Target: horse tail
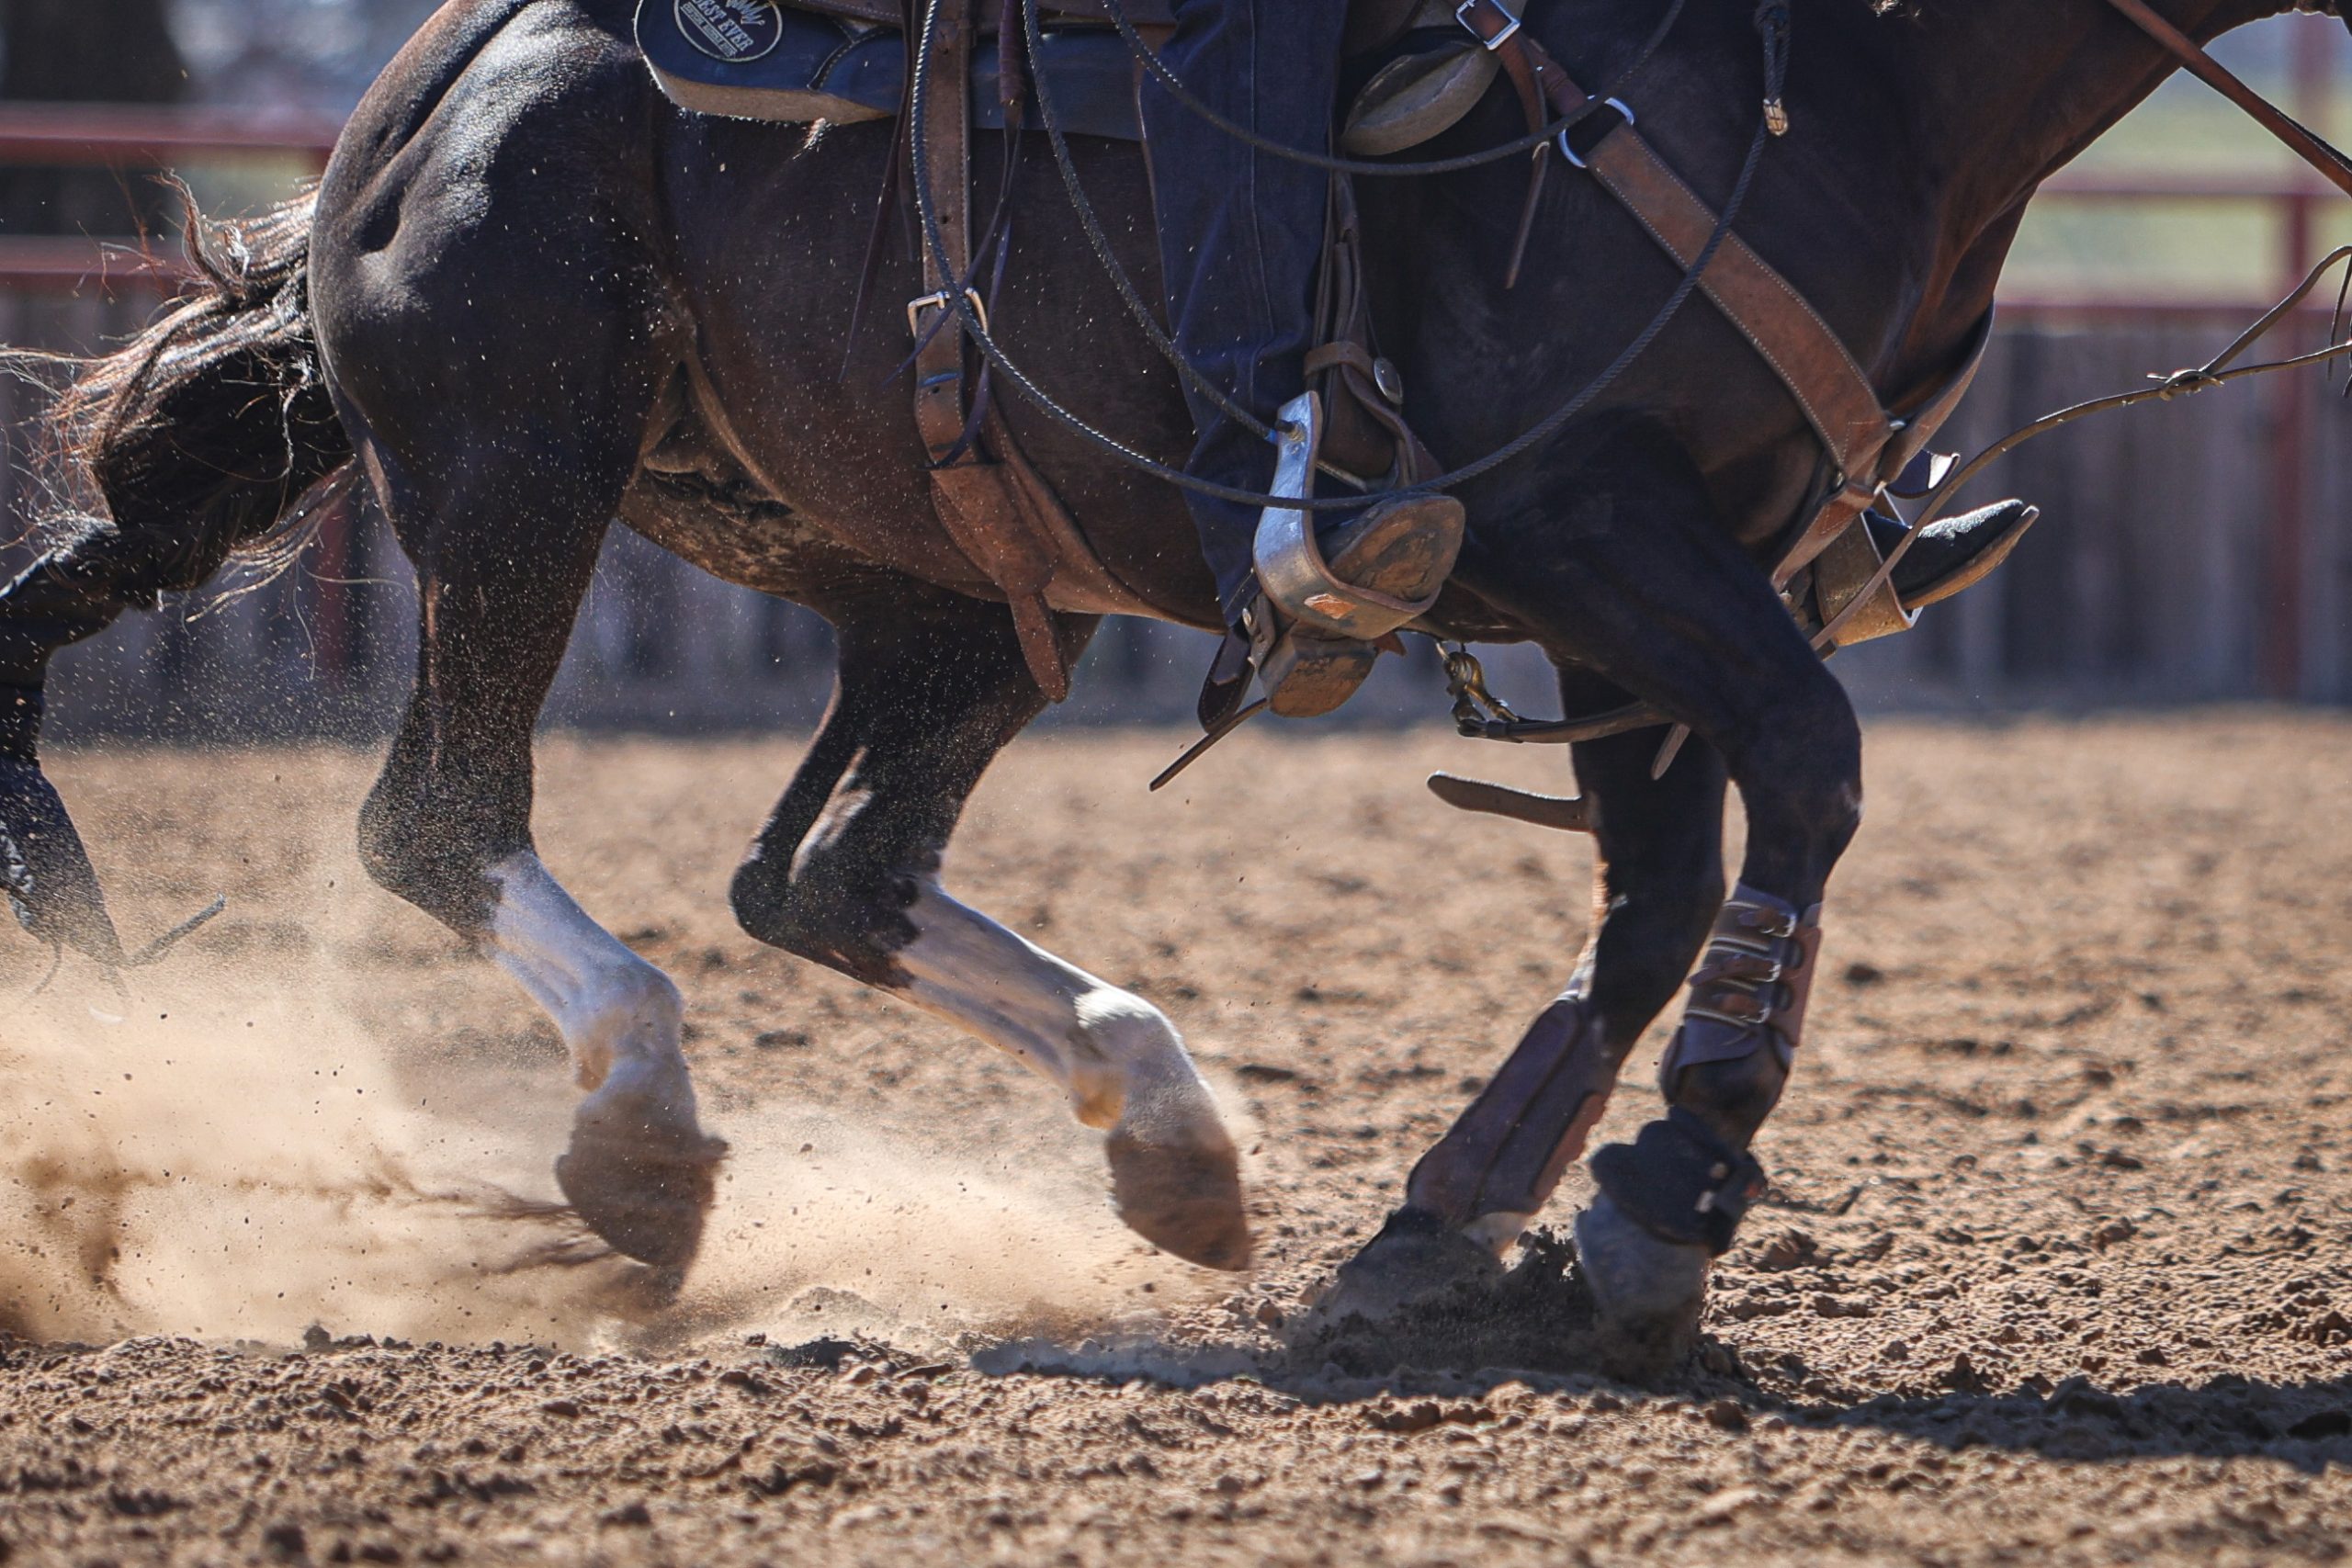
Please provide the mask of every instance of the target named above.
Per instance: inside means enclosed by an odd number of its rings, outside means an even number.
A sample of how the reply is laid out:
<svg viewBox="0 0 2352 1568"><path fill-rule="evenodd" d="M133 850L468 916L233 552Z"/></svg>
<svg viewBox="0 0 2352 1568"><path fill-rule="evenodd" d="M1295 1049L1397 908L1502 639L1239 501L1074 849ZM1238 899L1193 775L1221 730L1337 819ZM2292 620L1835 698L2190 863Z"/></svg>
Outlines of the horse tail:
<svg viewBox="0 0 2352 1568"><path fill-rule="evenodd" d="M183 188L191 281L153 322L114 351L85 359L10 354L6 367L33 374L63 368L64 381L48 414L51 505L34 527L35 563L0 591L0 877L20 920L37 938L73 945L110 966L126 963L86 855L60 799L40 771L36 751L48 661L57 649L104 629L128 606L153 607L161 593L198 589L234 556L283 570L307 543L327 496L347 487L356 469L354 447L325 384L311 328L308 293L310 239L316 196L307 196L242 222L208 220Z"/></svg>

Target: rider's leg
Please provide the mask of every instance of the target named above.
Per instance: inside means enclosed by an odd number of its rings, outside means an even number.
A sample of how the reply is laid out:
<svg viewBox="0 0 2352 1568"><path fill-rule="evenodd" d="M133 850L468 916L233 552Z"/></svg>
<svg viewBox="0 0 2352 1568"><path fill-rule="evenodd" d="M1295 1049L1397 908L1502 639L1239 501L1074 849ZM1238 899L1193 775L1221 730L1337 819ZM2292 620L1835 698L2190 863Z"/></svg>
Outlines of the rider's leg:
<svg viewBox="0 0 2352 1568"><path fill-rule="evenodd" d="M1329 192L1326 172L1247 145L1200 118L1148 80L1142 93L1161 241L1163 278L1175 344L1204 378L1267 425L1303 388ZM1320 151L1329 144L1348 0L1176 0L1177 28L1162 56L1190 92L1232 120L1285 146ZM1357 515L1323 513L1318 520L1332 578L1409 602L1431 596L1450 571L1462 532L1461 509L1445 497L1403 496ZM1363 639L1287 623L1307 609L1268 614L1258 645L1275 712L1303 717L1339 706L1369 672L1374 652ZM1267 491L1276 461L1272 446L1194 388L1185 388L1199 436L1187 468L1193 476L1252 492ZM1252 557L1259 509L1195 494L1188 496L1227 626L1236 626L1258 592ZM1238 637L1215 674L1204 706L1238 704L1247 674ZM1272 646L1277 620L1286 628L1280 647Z"/></svg>
<svg viewBox="0 0 2352 1568"><path fill-rule="evenodd" d="M1147 78L1141 94L1160 231L1163 282L1174 341L1188 361L1238 404L1267 423L1302 389L1329 188L1326 172L1246 145L1199 117ZM1161 56L1189 92L1230 118L1285 146L1320 151L1329 145L1348 0L1175 0L1177 26ZM1197 440L1188 468L1197 476L1253 491L1268 488L1276 457L1272 446L1188 386ZM1189 501L1229 625L1255 588L1251 549L1259 512L1244 505L1191 494Z"/></svg>

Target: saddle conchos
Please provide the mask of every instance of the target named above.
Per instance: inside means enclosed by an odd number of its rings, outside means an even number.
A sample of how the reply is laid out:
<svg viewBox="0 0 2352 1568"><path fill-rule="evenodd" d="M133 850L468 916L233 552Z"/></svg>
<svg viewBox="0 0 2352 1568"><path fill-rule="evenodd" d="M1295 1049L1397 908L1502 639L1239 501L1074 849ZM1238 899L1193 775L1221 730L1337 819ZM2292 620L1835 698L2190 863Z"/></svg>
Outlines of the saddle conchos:
<svg viewBox="0 0 2352 1568"><path fill-rule="evenodd" d="M1069 688L1050 612L1143 613L1094 558L1075 522L991 408L972 406L963 311L947 310L970 258L968 135L1020 115L1036 123L1037 92L1006 93L1007 65L1042 79L1063 133L1140 142L1139 62L1097 0L1043 0L1035 57L995 40L996 7L944 0L931 15L934 71L921 136L929 155L944 254L923 246L926 292L907 310L916 351L916 417L929 452L941 523L1005 594L1039 685L1058 701ZM1942 384L1891 411L1843 344L1801 295L1733 233L1702 278L1703 292L1786 383L1822 443L1824 481L1772 566L1772 581L1822 652L1910 628L1921 608L1976 582L2005 558L2039 513L2007 502L1908 537L1891 498L1933 491L1936 462L1926 447L1972 380L1991 325ZM905 113L910 56L900 0L642 0L637 28L643 56L665 96L691 112L790 123L859 123ZM1376 594L1335 614L1335 593L1346 599L1295 501L1312 493L1316 473L1340 472L1371 492L1422 485L1442 468L1405 426L1403 389L1370 338L1370 312L1350 290L1362 274L1346 175L1336 176L1320 343L1308 363L1312 402L1284 410L1276 440L1307 446L1281 464L1259 537L1260 581L1283 624L1414 626L1399 602ZM1448 130L1507 82L1534 130L1585 110L1590 100L1500 0L1358 0L1344 46L1370 73L1336 128L1339 146L1359 158L1400 153ZM1600 183L1680 265L1693 265L1718 217L1640 137L1632 113L1612 102L1611 129L1582 153L1562 144L1566 160ZM1172 26L1164 0L1125 0L1121 12L1148 39ZM1255 650L1261 671L1272 639L1260 634ZM1785 111L1771 104L1775 135L1786 129Z"/></svg>

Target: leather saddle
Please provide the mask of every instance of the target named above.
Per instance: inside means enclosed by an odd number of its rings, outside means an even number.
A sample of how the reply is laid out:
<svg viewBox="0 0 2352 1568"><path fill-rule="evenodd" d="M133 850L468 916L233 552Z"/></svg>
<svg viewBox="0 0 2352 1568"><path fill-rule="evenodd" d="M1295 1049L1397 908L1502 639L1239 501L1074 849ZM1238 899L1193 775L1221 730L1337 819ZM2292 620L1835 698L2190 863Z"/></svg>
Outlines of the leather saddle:
<svg viewBox="0 0 2352 1568"><path fill-rule="evenodd" d="M641 51L663 93L680 107L698 113L789 123L851 123L895 117L903 102L907 64L899 0L797 0L788 7L765 0L641 0L637 29ZM1352 99L1340 137L1342 149L1360 157L1399 152L1436 136L1464 118L1498 78L1498 60L1455 24L1449 0L1355 0L1342 48L1351 61L1389 53ZM1026 69L1046 75L1059 121L1069 133L1140 142L1136 62L1097 0L1043 0L1043 49ZM1005 111L997 49L970 51L967 102L974 129L1001 129ZM1167 0L1127 0L1122 8L1139 30L1156 42L1173 27ZM974 18L979 38L995 37L1001 18L986 14Z"/></svg>
<svg viewBox="0 0 2352 1568"><path fill-rule="evenodd" d="M935 511L945 532L1007 601L1030 672L1057 702L1070 689L1054 612L1156 615L1097 559L1051 485L1026 459L989 395L963 326L965 308L984 321L988 307L970 263L983 243L971 225L969 152L972 133L1039 119L1034 80L1044 79L1064 132L1141 142L1137 59L1095 0L1043 0L1039 50L1026 50L1017 1L938 0L911 13L930 15L934 83L920 121L907 130L927 151L941 248L922 247L924 292L906 307L913 354L915 422L927 453ZM911 117L906 0L802 0L791 10L768 0L640 0L639 49L665 96L690 112L791 123L849 123ZM1320 465L1369 492L1411 484L1442 469L1403 423L1403 385L1373 343L1351 193L1343 177L1334 181L1317 307L1317 339L1305 370L1327 413ZM1494 57L1454 23L1448 0L1356 0L1342 51L1374 69L1346 118L1341 145L1363 154L1399 151L1442 130L1468 113L1498 75ZM1124 0L1125 14L1156 45L1173 27L1166 0Z"/></svg>

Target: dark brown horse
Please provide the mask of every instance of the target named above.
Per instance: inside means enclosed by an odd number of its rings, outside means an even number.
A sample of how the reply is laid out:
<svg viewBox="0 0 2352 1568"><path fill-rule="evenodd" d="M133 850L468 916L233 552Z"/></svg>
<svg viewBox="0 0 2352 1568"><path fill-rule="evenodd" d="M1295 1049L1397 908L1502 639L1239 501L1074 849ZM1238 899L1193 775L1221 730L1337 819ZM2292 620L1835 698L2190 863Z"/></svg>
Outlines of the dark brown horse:
<svg viewBox="0 0 2352 1568"><path fill-rule="evenodd" d="M955 902L936 882L943 849L983 769L1043 707L1003 605L936 521L907 402L905 335L884 313L845 343L889 129L790 128L689 117L657 95L629 39L634 0L451 0L360 106L315 197L279 216L212 236L210 278L147 335L86 370L62 425L104 517L74 528L0 610L0 798L31 924L107 957L119 951L32 757L46 655L160 590L190 587L271 531L307 488L356 466L419 576L422 649L413 696L359 829L367 865L381 883L474 942L554 1015L586 1092L558 1179L584 1217L624 1253L673 1267L692 1258L721 1146L703 1132L680 1045L681 993L579 909L532 851L532 728L614 517L719 576L813 606L840 630L838 692L820 735L734 881L734 908L751 933L949 1018L1053 1079L1107 1142L1115 1201L1136 1231L1192 1260L1237 1269L1250 1257L1235 1149L1169 1018ZM1577 1152L1625 1051L1680 987L1724 904L1723 795L1736 783L1749 822L1740 882L1803 912L1817 905L1862 809L1856 717L1760 570L1817 481L1818 446L1790 394L1723 317L1690 307L1601 402L1542 450L1465 488L1471 538L1435 624L1468 639L1534 640L1553 657L1571 712L1646 699L1696 737L1661 778L1656 729L1577 746L1574 768L1597 820L1602 916L1570 988L1422 1169L1360 1279L1397 1261L1445 1272L1508 1247ZM1788 135L1769 147L1739 231L1833 325L1890 406L1939 383L1966 352L2033 190L2158 85L2175 62L2099 0L1796 0ZM1455 463L1499 446L1613 358L1678 283L1679 269L1594 185L1555 168L1519 287L1500 288L1525 167L1516 158L1465 174L1360 183L1380 339L1403 369L1416 430ZM1125 322L1042 160L1015 187L1012 259L994 328L1041 381L1099 424L1170 460L1190 445L1176 384ZM1168 620L1207 626L1216 608L1180 500L1017 404L1005 412L1114 576ZM1698 4L1622 94L1653 143L1700 192L1720 201L1753 135L1760 94L1747 5ZM1783 1052L1691 1064L1667 1086L1676 1114L1741 1157L1782 1090ZM1535 4L1526 24L1585 83L1609 82L1657 21L1651 0ZM1080 141L1082 173L1136 276L1153 273L1147 187L1134 147ZM2201 40L2290 7L2281 0L2162 0L2165 13ZM1473 152L1521 130L1500 94L1432 151ZM1705 1255L1672 1246L1634 1259L1694 1302ZM913 255L892 254L876 298L921 293ZM1074 653L1101 606L1069 603L1059 629ZM991 138L975 180L995 188Z"/></svg>

